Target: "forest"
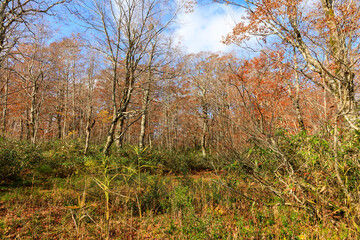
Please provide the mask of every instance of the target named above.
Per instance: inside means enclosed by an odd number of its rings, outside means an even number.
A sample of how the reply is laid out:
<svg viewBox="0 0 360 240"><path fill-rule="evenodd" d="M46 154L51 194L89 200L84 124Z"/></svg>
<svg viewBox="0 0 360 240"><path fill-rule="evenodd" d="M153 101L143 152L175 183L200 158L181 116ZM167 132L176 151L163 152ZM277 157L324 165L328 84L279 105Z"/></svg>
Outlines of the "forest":
<svg viewBox="0 0 360 240"><path fill-rule="evenodd" d="M108 0L0 0L0 239L297 239L360 239L360 93L359 89L360 51L360 2L351 0ZM229 50L187 51L176 32L183 23L180 18L208 6L221 9L231 8L234 15L231 29L220 42Z"/></svg>

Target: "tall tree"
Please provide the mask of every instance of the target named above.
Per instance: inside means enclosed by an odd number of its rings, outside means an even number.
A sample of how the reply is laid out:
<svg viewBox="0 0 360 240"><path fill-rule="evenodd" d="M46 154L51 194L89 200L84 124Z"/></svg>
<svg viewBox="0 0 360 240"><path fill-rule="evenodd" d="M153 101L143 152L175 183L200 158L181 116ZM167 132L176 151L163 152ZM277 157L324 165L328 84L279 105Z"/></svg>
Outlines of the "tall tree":
<svg viewBox="0 0 360 240"><path fill-rule="evenodd" d="M9 59L8 58L6 68L3 69L3 71L2 75L4 79L2 79L4 82L2 86L1 85L1 89L3 89L3 94L2 94L4 99L2 103L3 104L2 119L2 136L5 137L7 130L7 126L8 108L8 100L9 88L9 84L11 73L9 61Z"/></svg>
<svg viewBox="0 0 360 240"><path fill-rule="evenodd" d="M148 50L146 55L147 63L144 67L144 75L143 80L141 84L142 93L141 112L140 129L139 138L139 148L141 149L145 148L146 132L148 124L149 112L151 101L152 92L154 91L154 85L156 85L156 80L159 82L165 76L173 75L170 69L166 68L170 63L174 61L174 57L177 51L172 45L172 42L159 33L152 39ZM159 28L163 27L165 26L161 26L161 22L157 21L158 26L154 26L154 31ZM155 25L155 21L153 25Z"/></svg>
<svg viewBox="0 0 360 240"><path fill-rule="evenodd" d="M359 59L360 49L360 5L359 1L346 0L342 1L324 0L316 1L274 0L260 0L228 1L224 0L219 2L229 3L247 9L247 14L243 21L239 22L233 30L232 34L229 34L225 41L227 43L235 42L240 44L254 36L260 37L264 42L270 36L276 36L284 43L296 49L301 55L308 68L322 78L319 82L313 74L306 74L307 77L333 95L337 102L338 115L344 117L352 128L359 130L358 122L359 118L357 108L357 102L355 98L355 90L354 83L356 71L356 67Z"/></svg>
<svg viewBox="0 0 360 240"><path fill-rule="evenodd" d="M86 103L86 126L85 130L86 134L85 139L85 145L84 154L86 155L88 152L89 147L90 143L90 139L91 131L95 124L95 121L93 111L94 106L93 105L93 99L95 83L96 65L95 54L91 57L87 71L86 82L87 80L86 86L87 84Z"/></svg>
<svg viewBox="0 0 360 240"><path fill-rule="evenodd" d="M82 63L84 57L81 53L81 42L78 36L70 36L72 37L67 37L55 42L51 43L49 48L50 52L51 72L52 87L54 92L53 95L56 99L54 102L53 107L55 111L55 117L57 124L57 134L58 138L66 137L69 132L79 131L79 119L80 109L77 99L80 92L79 80L84 71L81 61Z"/></svg>
<svg viewBox="0 0 360 240"><path fill-rule="evenodd" d="M115 137L116 129L119 122L123 124L127 114L132 95L139 71L141 71L140 65L146 54L152 39L161 33L173 18L173 13L170 13L170 19L165 24L154 30L154 19L162 15L164 11L164 6L170 6L166 1L156 0L106 0L104 1L96 0L86 2L78 1L72 11L83 20L84 23L95 32L98 45L95 48L101 52L110 64L112 69L111 79L112 83L112 95L113 115L104 149L104 153L108 155L111 146L116 138L120 139L124 132L120 132L119 136ZM120 80L119 72L122 66L124 74L123 79ZM119 84L123 89L118 89ZM86 11L82 10L81 7L88 10Z"/></svg>
<svg viewBox="0 0 360 240"><path fill-rule="evenodd" d="M191 60L188 67L188 74L190 75L191 81L195 88L195 96L197 100L200 118L201 120L201 134L200 143L202 154L204 157L206 156L208 131L209 131L209 125L211 110L214 106L215 101L214 93L215 95L214 86L215 86L214 82L221 78L218 73L216 68L217 64L217 60L219 56L203 53L197 55L191 56Z"/></svg>
<svg viewBox="0 0 360 240"><path fill-rule="evenodd" d="M1 65L6 56L17 42L20 36L18 32L21 28L28 27L28 22L33 19L36 14L47 13L55 6L66 2L68 0L7 0L3 0L0 4L0 65Z"/></svg>
<svg viewBox="0 0 360 240"><path fill-rule="evenodd" d="M37 134L40 122L39 118L41 105L44 101L44 92L40 90L45 88L44 83L45 85L44 79L49 75L47 75L49 67L48 62L47 45L46 41L49 33L45 30L44 25L39 25L36 33L31 35L27 43L19 46L16 59L18 63L18 68L13 69L20 78L21 79L23 88L27 95L30 101L30 105L28 109L28 123L31 142L35 145L37 138Z"/></svg>

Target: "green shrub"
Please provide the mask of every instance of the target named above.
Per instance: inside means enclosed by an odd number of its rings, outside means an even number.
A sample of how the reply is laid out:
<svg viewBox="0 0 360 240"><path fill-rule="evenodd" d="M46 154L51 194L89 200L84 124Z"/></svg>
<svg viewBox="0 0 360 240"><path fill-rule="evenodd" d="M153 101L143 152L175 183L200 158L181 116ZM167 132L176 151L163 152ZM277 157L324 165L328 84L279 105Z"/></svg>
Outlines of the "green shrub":
<svg viewBox="0 0 360 240"><path fill-rule="evenodd" d="M170 208L170 195L167 186L167 182L157 177L153 177L152 179L148 178L146 183L145 181L146 186L142 186L146 189L145 190L140 197L141 199L141 210L144 212L150 211L156 213L163 213L167 212Z"/></svg>
<svg viewBox="0 0 360 240"><path fill-rule="evenodd" d="M0 150L0 180L2 184L4 182L17 180L20 178L20 174L22 166L21 162L18 155L16 151L11 149L4 149Z"/></svg>

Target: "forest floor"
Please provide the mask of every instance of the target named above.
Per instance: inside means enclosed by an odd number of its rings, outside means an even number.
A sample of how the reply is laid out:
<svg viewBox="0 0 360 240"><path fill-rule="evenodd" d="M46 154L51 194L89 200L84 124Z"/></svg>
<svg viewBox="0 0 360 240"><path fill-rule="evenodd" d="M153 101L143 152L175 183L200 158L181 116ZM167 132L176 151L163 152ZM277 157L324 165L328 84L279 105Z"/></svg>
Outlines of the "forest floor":
<svg viewBox="0 0 360 240"><path fill-rule="evenodd" d="M259 150L263 155L247 153L245 157L234 155L216 155L203 157L199 151L195 149L172 151L161 149L148 149L141 151L132 145L122 149L113 149L111 156L104 156L101 152L101 146L94 146L88 155L83 155L83 143L79 140L50 142L35 146L25 142L1 140L0 145L0 239L162 239L298 239L359 239L360 228L357 216L359 209L346 206L347 201L341 191L334 185L333 176L330 171L322 168L327 164L319 164L309 170L298 172L298 179L314 187L307 192L291 184L284 184L285 174L273 177L277 159L269 151ZM346 171L346 183L356 190L358 172ZM253 171L244 163L250 157L256 162L261 160L263 165L257 164ZM295 192L299 199L294 198Z"/></svg>
<svg viewBox="0 0 360 240"><path fill-rule="evenodd" d="M63 178L48 177L34 178L31 181L2 185L0 189L0 238L5 239L166 239L351 239L354 234L348 226L349 222L340 216L330 216L319 221L306 211L276 204L276 199L258 184L247 177L224 171L201 171L183 175L142 173L129 177L114 174L107 191L99 183L101 177L76 174ZM252 201L230 189L236 190L256 201ZM266 203L272 206L265 206L260 203ZM106 192L110 194L107 202ZM228 188L220 185L225 184Z"/></svg>

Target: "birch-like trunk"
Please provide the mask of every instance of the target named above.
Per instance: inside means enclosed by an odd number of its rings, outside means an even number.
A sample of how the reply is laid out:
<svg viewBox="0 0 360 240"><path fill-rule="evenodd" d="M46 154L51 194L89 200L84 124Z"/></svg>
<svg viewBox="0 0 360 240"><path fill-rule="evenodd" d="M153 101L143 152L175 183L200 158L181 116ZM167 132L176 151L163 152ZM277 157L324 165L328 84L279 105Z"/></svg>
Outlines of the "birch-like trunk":
<svg viewBox="0 0 360 240"><path fill-rule="evenodd" d="M117 136L115 142L116 140L116 145L118 148L122 148L123 147L125 132L124 133L125 129L125 118L121 118L119 121L118 128L116 136Z"/></svg>
<svg viewBox="0 0 360 240"><path fill-rule="evenodd" d="M202 116L203 122L202 130L201 143L201 148L203 157L206 157L206 137L208 130L208 110L206 105L207 104L203 105L203 118Z"/></svg>
<svg viewBox="0 0 360 240"><path fill-rule="evenodd" d="M37 85L35 82L33 91L31 94L31 98L30 115L30 119L29 123L31 138L31 143L34 144L36 143L37 127L37 111L38 111L36 102L37 98L36 99L37 94L36 89L37 89Z"/></svg>
<svg viewBox="0 0 360 240"><path fill-rule="evenodd" d="M139 146L140 149L144 149L145 145L146 128L147 120L147 115L149 100L149 93L150 93L149 89L145 89L144 92L144 96L142 104L142 113L140 127Z"/></svg>
<svg viewBox="0 0 360 240"><path fill-rule="evenodd" d="M106 156L109 156L110 154L110 148L114 141L114 137L117 123L119 119L117 115L114 115L110 127L108 131L108 133L104 149L103 151Z"/></svg>
<svg viewBox="0 0 360 240"><path fill-rule="evenodd" d="M141 108L142 113L141 118L140 129L139 142L139 146L140 150L144 149L145 145L146 129L147 120L149 101L150 103L150 88L152 79L152 75L151 66L149 66L149 69L147 82L145 87L143 90L142 109Z"/></svg>
<svg viewBox="0 0 360 240"><path fill-rule="evenodd" d="M114 137L116 129L117 124L120 116L118 116L117 105L116 98L117 90L116 92L117 76L117 71L118 63L117 65L117 61L116 57L113 61L113 70L112 75L113 73L112 80L112 96L113 112L113 116L112 121L110 127L108 131L107 138L103 152L107 157L110 153L110 148L114 141Z"/></svg>
<svg viewBox="0 0 360 240"><path fill-rule="evenodd" d="M300 85L298 69L298 65L295 47L293 52L294 56L293 59L294 63L294 67L295 85L295 94L294 96L291 90L290 83L288 82L289 87L288 90L289 96L292 101L295 111L299 128L301 132L305 132L306 130L304 122L300 105Z"/></svg>
<svg viewBox="0 0 360 240"><path fill-rule="evenodd" d="M4 92L5 96L4 95L4 100L3 117L2 115L3 121L2 132L2 136L5 137L7 129L7 119L8 103L8 88L9 80L9 76L7 76L6 79Z"/></svg>

